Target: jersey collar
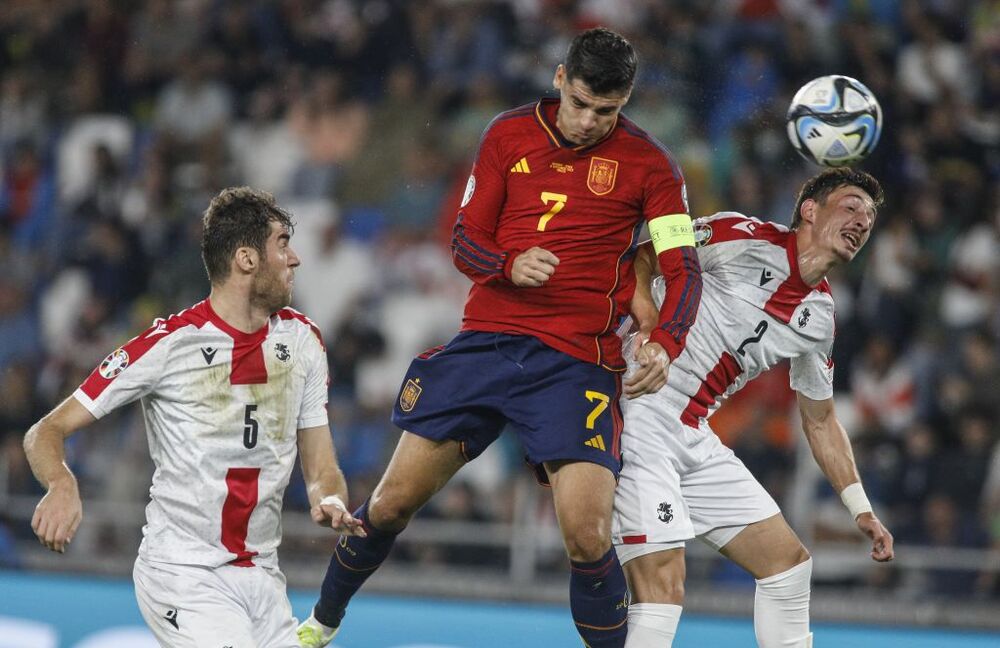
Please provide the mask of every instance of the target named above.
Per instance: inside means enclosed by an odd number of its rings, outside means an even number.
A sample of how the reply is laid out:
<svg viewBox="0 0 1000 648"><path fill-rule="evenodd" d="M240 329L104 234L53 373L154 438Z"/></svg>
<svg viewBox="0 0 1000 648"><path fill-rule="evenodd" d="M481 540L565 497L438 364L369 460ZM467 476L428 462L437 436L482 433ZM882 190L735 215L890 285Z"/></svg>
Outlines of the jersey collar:
<svg viewBox="0 0 1000 648"><path fill-rule="evenodd" d="M229 324L218 315L211 306L210 299L206 298L202 303L204 314L209 321L222 331L231 337L239 345L255 345L261 343L266 337L269 331L270 323L270 317L261 328L254 332L248 333L239 330Z"/></svg>
<svg viewBox="0 0 1000 648"><path fill-rule="evenodd" d="M560 100L555 98L543 98L535 105L535 118L550 140L556 147L568 149L578 152L582 152L595 148L611 137L618 125L620 115L616 116L615 122L603 138L590 145L576 145L566 139L556 126L557 113Z"/></svg>

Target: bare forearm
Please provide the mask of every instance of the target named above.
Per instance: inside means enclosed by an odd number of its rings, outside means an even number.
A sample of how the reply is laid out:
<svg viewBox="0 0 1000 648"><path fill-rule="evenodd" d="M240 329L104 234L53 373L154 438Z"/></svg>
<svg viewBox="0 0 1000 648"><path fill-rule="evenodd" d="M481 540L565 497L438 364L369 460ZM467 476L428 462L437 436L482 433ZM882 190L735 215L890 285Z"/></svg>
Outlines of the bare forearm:
<svg viewBox="0 0 1000 648"><path fill-rule="evenodd" d="M804 425L804 430L814 458L836 492L839 493L850 484L860 482L859 476L850 442L844 429L835 417L831 416L825 421Z"/></svg>
<svg viewBox="0 0 1000 648"><path fill-rule="evenodd" d="M325 466L310 478L306 478L306 485L310 506L316 506L325 496L336 495L347 505L348 501L348 490L346 480L342 472L334 462L332 465Z"/></svg>
<svg viewBox="0 0 1000 648"><path fill-rule="evenodd" d="M44 487L51 488L53 484L64 482L75 482L75 477L65 462L65 451L64 447L65 435L63 431L49 423L47 416L30 428L24 439L24 450L33 474Z"/></svg>
<svg viewBox="0 0 1000 648"><path fill-rule="evenodd" d="M347 485L343 474L339 467L329 428L325 426L299 430L298 444L303 477L311 506L316 507L325 496L336 495L347 504Z"/></svg>

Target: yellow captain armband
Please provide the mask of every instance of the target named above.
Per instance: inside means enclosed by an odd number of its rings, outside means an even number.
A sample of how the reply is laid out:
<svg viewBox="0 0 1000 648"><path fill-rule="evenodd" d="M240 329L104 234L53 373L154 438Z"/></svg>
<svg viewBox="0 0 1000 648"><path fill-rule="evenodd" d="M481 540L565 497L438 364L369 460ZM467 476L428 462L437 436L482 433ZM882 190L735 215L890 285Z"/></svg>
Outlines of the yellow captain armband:
<svg viewBox="0 0 1000 648"><path fill-rule="evenodd" d="M679 247L695 245L694 231L690 216L686 214L671 214L657 217L649 222L649 230L652 242L656 253L659 254L665 251Z"/></svg>

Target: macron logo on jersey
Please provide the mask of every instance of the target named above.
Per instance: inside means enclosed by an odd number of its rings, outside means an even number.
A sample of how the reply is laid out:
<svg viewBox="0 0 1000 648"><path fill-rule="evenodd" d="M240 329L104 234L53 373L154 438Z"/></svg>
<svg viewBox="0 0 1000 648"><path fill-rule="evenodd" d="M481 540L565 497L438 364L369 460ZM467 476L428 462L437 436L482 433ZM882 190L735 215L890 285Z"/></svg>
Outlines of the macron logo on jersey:
<svg viewBox="0 0 1000 648"><path fill-rule="evenodd" d="M146 339L152 338L152 337L165 334L169 332L167 328L165 320L159 318L156 322L156 327L145 335Z"/></svg>

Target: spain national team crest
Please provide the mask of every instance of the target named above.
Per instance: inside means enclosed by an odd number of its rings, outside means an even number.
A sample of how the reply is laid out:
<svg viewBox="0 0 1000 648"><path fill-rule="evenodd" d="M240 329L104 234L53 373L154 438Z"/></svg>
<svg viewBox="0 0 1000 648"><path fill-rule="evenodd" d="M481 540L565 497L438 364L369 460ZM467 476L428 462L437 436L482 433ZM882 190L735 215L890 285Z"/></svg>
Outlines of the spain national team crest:
<svg viewBox="0 0 1000 648"><path fill-rule="evenodd" d="M596 195L604 195L609 193L614 188L618 166L618 162L613 160L598 157L594 156L591 160L588 176L587 183L588 188Z"/></svg>
<svg viewBox="0 0 1000 648"><path fill-rule="evenodd" d="M416 379L408 379L405 384L400 395L399 400L400 409L405 412L412 411L422 391L422 387L419 384L420 378Z"/></svg>
<svg viewBox="0 0 1000 648"><path fill-rule="evenodd" d="M110 380L118 376L129 364L129 358L128 354L123 348L119 348L107 356L102 362L99 368L100 375L105 379Z"/></svg>

